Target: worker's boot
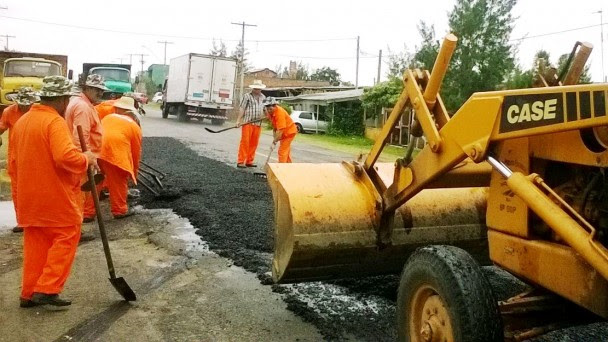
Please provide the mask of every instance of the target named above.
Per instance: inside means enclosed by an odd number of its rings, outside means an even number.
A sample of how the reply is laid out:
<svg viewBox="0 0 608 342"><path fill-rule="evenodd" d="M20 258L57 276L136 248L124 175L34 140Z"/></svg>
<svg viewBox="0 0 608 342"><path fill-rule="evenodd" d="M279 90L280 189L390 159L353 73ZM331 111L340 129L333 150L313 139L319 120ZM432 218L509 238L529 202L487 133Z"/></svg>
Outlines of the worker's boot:
<svg viewBox="0 0 608 342"><path fill-rule="evenodd" d="M12 228L12 232L15 233L21 233L25 230L22 227L16 226Z"/></svg>
<svg viewBox="0 0 608 342"><path fill-rule="evenodd" d="M40 305L34 302L30 299L20 298L20 308L30 308L35 307Z"/></svg>
<svg viewBox="0 0 608 342"><path fill-rule="evenodd" d="M43 305L51 309L67 309L71 305L71 301L66 300L59 298L59 294L51 294L37 293L37 292L33 294L31 301L32 302L38 305Z"/></svg>
<svg viewBox="0 0 608 342"><path fill-rule="evenodd" d="M114 215L114 219L122 219L127 217L132 216L136 214L135 210L134 210L131 208L129 208L126 213L122 214Z"/></svg>

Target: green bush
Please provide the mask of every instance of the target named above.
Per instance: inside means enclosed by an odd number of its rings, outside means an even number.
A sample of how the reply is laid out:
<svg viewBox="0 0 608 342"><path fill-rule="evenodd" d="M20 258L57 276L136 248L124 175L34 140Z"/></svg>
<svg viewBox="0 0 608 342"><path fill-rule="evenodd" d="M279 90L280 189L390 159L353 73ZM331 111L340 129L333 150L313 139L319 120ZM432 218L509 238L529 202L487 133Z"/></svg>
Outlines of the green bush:
<svg viewBox="0 0 608 342"><path fill-rule="evenodd" d="M334 114L333 119L330 123L328 129L328 133L332 135L363 135L364 131L363 112L363 108L360 103L347 102L347 103L335 103Z"/></svg>

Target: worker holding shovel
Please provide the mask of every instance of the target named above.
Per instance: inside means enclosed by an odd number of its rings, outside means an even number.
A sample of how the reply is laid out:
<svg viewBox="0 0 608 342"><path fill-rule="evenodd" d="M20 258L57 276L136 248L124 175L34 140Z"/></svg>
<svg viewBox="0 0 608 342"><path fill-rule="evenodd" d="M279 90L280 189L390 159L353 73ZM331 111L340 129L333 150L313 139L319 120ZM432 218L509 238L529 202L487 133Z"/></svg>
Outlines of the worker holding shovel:
<svg viewBox="0 0 608 342"><path fill-rule="evenodd" d="M106 176L106 181L109 191L111 212L116 220L130 216L135 213L128 208L127 200L129 179L136 183L141 156L142 136L141 128L138 124L136 114L137 110L134 105L134 98L124 96L114 102L115 113L107 116L102 120L104 134L102 140L99 164Z"/></svg>
<svg viewBox="0 0 608 342"><path fill-rule="evenodd" d="M290 146L297 133L297 127L286 110L279 106L275 98L273 97L269 97L264 100L264 109L267 116L272 123L274 134L273 144L280 142L278 151L279 163L291 163Z"/></svg>
<svg viewBox="0 0 608 342"><path fill-rule="evenodd" d="M20 306L25 308L43 305L55 308L67 307L72 303L59 297L70 272L80 237L82 221L82 199L80 183L90 164L97 168L95 155L90 152L80 152L72 142L71 134L63 117L71 95L72 82L62 76L49 76L44 78L42 88L38 94L41 104L33 104L30 110L17 121L9 141L10 145L15 147L9 163L17 193L17 222L24 230L23 265L22 286Z"/></svg>

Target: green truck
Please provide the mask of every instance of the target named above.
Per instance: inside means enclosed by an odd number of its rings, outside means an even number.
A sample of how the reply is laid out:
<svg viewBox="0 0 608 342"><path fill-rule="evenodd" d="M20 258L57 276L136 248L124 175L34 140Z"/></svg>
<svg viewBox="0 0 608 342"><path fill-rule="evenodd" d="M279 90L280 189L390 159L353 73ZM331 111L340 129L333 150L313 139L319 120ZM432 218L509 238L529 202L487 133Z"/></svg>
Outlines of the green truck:
<svg viewBox="0 0 608 342"><path fill-rule="evenodd" d="M79 78L79 84L82 85L86 82L86 77L91 74L99 74L104 78L106 87L110 89L110 91L104 93L103 99L113 98L121 94L131 92L133 91L131 81L131 64L119 64L97 63L83 63L83 71Z"/></svg>

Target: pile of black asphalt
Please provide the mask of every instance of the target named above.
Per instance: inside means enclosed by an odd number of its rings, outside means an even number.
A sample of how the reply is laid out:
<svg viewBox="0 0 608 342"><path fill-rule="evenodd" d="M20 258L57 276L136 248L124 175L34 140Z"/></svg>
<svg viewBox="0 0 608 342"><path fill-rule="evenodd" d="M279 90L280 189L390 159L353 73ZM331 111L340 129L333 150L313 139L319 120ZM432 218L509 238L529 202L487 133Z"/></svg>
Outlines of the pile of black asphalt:
<svg viewBox="0 0 608 342"><path fill-rule="evenodd" d="M288 308L307 321L315 325L327 340L395 341L396 337L396 296L400 275L394 275L288 285L272 285L269 276L273 245L273 204L271 192L265 179L255 175L249 170L240 170L219 161L201 156L178 140L161 137L148 137L144 139L143 161L168 174L163 181L166 188L159 196L154 196L141 189L142 197L139 202L148 208L169 208L179 215L188 219L197 230L197 234L206 242L215 253L232 260L234 264L256 274L263 284L271 285L274 291L281 293ZM485 269L497 300L503 300L520 292L525 288L524 284L492 266ZM554 340L558 336L567 336L562 341L600 340L593 337L608 336L608 329L600 323L553 332L535 340L540 341Z"/></svg>

